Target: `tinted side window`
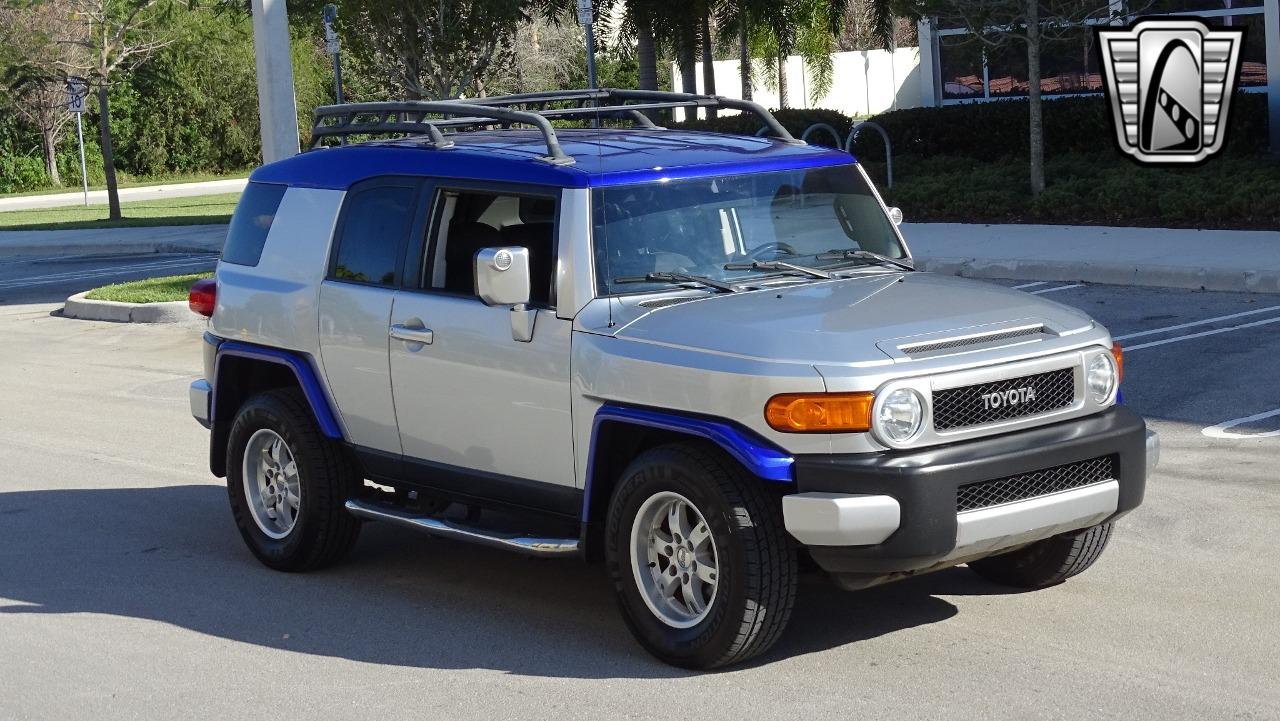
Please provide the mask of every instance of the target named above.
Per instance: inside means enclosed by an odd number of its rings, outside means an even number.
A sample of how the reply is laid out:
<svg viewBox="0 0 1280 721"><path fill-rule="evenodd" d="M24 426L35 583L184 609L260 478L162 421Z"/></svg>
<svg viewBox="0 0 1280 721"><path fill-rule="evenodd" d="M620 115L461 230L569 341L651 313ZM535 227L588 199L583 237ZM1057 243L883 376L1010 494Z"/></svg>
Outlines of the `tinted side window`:
<svg viewBox="0 0 1280 721"><path fill-rule="evenodd" d="M266 239L287 186L254 182L249 182L246 187L236 207L231 220L227 239L223 249L222 262L256 267L260 259Z"/></svg>
<svg viewBox="0 0 1280 721"><path fill-rule="evenodd" d="M400 251L413 223L414 203L417 187L382 185L354 191L349 195L343 218L332 277L339 280L382 285L396 285Z"/></svg>

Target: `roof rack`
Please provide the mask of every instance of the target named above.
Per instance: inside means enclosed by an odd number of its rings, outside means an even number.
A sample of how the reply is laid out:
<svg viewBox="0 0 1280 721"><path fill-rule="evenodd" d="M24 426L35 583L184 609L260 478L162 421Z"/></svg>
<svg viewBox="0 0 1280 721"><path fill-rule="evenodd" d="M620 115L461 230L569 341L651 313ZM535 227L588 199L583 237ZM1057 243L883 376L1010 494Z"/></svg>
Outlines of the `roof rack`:
<svg viewBox="0 0 1280 721"><path fill-rule="evenodd" d="M540 160L557 165L573 164L575 160L563 151L550 119L584 119L607 118L630 120L640 127L652 130L662 130L642 111L687 107L712 107L738 110L756 115L765 124L762 132L790 144L805 144L792 136L770 112L757 103L725 97L658 91L610 89L541 92L463 100L376 102L323 106L315 110L310 149L317 148L325 138L364 134L399 133L428 135L434 148L445 149L454 145L442 130L499 125L506 127L516 124L532 125L543 134L548 154Z"/></svg>

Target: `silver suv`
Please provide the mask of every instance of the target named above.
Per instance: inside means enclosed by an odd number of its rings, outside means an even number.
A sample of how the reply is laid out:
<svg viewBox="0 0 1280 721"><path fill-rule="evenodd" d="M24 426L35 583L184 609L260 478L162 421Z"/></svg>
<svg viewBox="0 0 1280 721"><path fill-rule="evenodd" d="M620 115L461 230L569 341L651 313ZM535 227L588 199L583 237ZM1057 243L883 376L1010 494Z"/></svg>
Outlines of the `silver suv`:
<svg viewBox="0 0 1280 721"><path fill-rule="evenodd" d="M917 272L891 212L852 156L796 141L768 112L753 104L706 96L600 90L467 101L341 105L318 110L312 151L256 170L235 213L215 280L192 288L192 307L210 317L204 348L205 378L191 385L192 414L211 430L210 470L225 478L236 523L251 552L271 568L295 572L334 563L353 545L363 521L379 521L537 556L604 560L627 624L644 648L671 664L702 669L741 661L769 649L788 622L801 565L819 567L843 588L857 589L963 563L993 582L1034 589L1061 582L1091 566L1106 545L1115 520L1140 504L1157 445L1142 419L1120 404L1121 354L1105 329L1078 310L994 285ZM755 114L763 126L760 138L659 129L648 112L707 106ZM325 148L335 138L400 135Z"/></svg>

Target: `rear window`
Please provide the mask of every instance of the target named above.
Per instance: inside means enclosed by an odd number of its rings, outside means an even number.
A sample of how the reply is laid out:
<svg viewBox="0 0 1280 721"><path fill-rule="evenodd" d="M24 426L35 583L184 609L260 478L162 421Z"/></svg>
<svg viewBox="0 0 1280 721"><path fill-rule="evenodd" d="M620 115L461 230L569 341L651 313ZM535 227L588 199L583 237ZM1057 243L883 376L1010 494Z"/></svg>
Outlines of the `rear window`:
<svg viewBox="0 0 1280 721"><path fill-rule="evenodd" d="M227 239L223 251L222 262L255 267L259 261L270 229L287 186L254 182L249 182L246 187L236 207L231 220Z"/></svg>

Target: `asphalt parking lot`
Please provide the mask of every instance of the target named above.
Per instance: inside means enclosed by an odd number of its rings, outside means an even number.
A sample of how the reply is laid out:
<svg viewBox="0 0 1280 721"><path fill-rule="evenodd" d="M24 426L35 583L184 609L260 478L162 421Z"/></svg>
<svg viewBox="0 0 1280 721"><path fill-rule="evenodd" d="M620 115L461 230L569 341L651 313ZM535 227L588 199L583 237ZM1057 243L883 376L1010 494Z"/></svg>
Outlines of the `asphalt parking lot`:
<svg viewBox="0 0 1280 721"><path fill-rule="evenodd" d="M159 276L185 274L213 270L218 258L218 253L142 253L129 255L52 254L0 260L0 304L7 305L61 301L72 294L107 284Z"/></svg>
<svg viewBox="0 0 1280 721"><path fill-rule="evenodd" d="M706 675L657 664L632 641L616 611L602 569L568 561L532 560L371 524L348 563L321 573L289 576L265 570L245 550L232 524L223 486L206 472L206 433L187 415L186 384L199 373L198 327L116 325L51 316L54 304L0 304L0 703L0 719L273 718L610 719L614 718L975 719L1280 719L1280 566L1274 550L1280 526L1280 297L1045 283L1007 282L1092 313L1127 345L1125 399L1163 435L1164 456L1142 507L1121 522L1109 550L1092 570L1064 585L1034 593L1011 593L960 568L854 594L839 591L816 575L805 578L789 633L765 658L746 666Z"/></svg>

